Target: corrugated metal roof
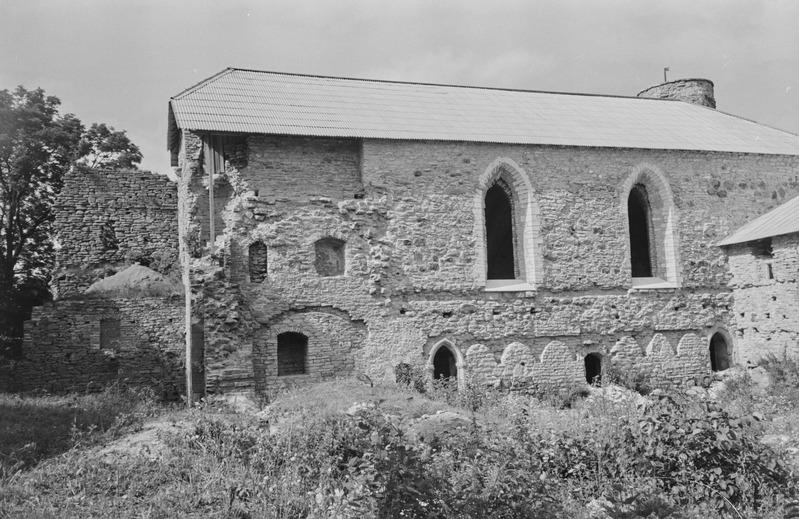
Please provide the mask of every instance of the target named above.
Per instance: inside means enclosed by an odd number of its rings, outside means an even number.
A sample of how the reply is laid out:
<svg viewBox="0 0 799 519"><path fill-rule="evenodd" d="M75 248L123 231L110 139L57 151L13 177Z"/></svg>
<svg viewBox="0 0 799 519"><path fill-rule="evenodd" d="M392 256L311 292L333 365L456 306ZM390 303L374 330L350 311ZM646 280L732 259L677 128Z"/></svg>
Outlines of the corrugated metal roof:
<svg viewBox="0 0 799 519"><path fill-rule="evenodd" d="M235 69L227 69L172 98L170 107L175 120L170 122L170 132L180 128L202 131L337 137L486 142L526 144L696 150L799 155L799 136L700 106L668 100L511 90L309 76Z"/></svg>
<svg viewBox="0 0 799 519"><path fill-rule="evenodd" d="M799 232L799 195L785 203L755 219L742 227L730 236L719 242L718 246L722 246L758 240L766 238Z"/></svg>

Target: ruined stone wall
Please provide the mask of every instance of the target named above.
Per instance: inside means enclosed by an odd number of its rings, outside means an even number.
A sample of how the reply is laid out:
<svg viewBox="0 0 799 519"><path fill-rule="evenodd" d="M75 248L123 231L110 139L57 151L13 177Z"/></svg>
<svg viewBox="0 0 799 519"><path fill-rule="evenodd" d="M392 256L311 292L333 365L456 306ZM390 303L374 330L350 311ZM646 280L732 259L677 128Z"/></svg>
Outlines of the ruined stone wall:
<svg viewBox="0 0 799 519"><path fill-rule="evenodd" d="M177 226L177 186L166 177L145 171L118 171L75 168L65 175L64 186L55 205L55 229L57 242L60 246L56 253L57 263L53 277L52 286L55 298L64 298L80 294L94 282L138 261L164 274L178 275L177 262L178 249Z"/></svg>
<svg viewBox="0 0 799 519"><path fill-rule="evenodd" d="M716 104L714 96L714 85L711 81L704 79L682 79L665 83L651 87L639 93L638 97L661 99L675 99L712 108L716 108Z"/></svg>
<svg viewBox="0 0 799 519"><path fill-rule="evenodd" d="M771 353L781 357L784 352L794 356L799 355L799 283L799 235L791 234L771 238L772 257L763 254L759 247L752 243L738 244L727 247L732 276L730 283L734 293L735 341L738 348L740 363L757 363L760 358Z"/></svg>
<svg viewBox="0 0 799 519"><path fill-rule="evenodd" d="M353 340L332 340L318 351L338 375L361 371L377 378L389 377L399 361L431 369L435 347L445 340L467 370L488 375L532 377L540 384L584 379L583 356L594 351L632 365L646 363L667 382L698 381L709 373L708 340L713 329L732 329L732 303L726 255L714 243L750 219L799 192L799 159L793 157L695 152L365 140L359 145L291 137L250 138L247 165L225 170L234 189L224 214L226 231L215 256L191 260L193 314L205 324L207 386L209 391L262 390L327 377L330 370L283 380L274 374L274 336L286 331L306 334L311 345L318 334L320 314L334 312L338 336L347 335ZM529 289L515 292L485 291L481 186L497 164L512 172L516 190L525 189L530 201L522 215L532 236L523 253L540 276ZM667 215L674 234L674 246L680 283L669 289L632 290L624 188L643 173L662 180L672 205ZM317 271L316 242L327 237L344 241L344 275L333 276ZM200 163L190 155L182 171L187 187L200 173ZM306 181L290 184L272 177L304 172ZM309 160L308 166L289 166L296 160ZM250 277L249 265L258 265L258 273ZM352 180L333 187L342 175ZM285 166L266 168L271 159ZM250 262L251 249L260 257Z"/></svg>
<svg viewBox="0 0 799 519"><path fill-rule="evenodd" d="M137 299L70 299L35 308L31 320L25 323L23 357L4 369L0 376L6 386L2 389L15 391L41 389L53 392L78 391L95 391L117 380L127 383L153 387L161 398L174 399L184 389L183 370L183 303L181 298L143 298Z"/></svg>
<svg viewBox="0 0 799 519"><path fill-rule="evenodd" d="M24 324L25 333L21 359L6 367L0 378L8 390L44 389L53 392L96 390L116 380L153 386L163 398L175 398L185 387L181 370L184 332L182 298L157 298L133 289L122 298L89 299L83 294L91 284L121 271L137 261L174 279L180 276L178 261L177 186L165 177L144 171L112 171L75 168L67 174L55 208L55 229L58 246L52 286L56 298L54 303L33 309L32 319Z"/></svg>

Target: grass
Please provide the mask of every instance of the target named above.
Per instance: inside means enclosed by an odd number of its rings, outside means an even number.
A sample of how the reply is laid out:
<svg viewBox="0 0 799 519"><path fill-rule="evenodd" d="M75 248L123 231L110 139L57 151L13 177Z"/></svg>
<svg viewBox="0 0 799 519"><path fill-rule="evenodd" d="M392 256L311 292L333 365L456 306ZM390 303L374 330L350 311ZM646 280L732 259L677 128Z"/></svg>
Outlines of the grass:
<svg viewBox="0 0 799 519"><path fill-rule="evenodd" d="M86 446L110 439L132 431L141 425L144 419L156 412L157 407L150 390L114 385L99 393L80 395L57 396L41 394L0 394L0 479L21 470L33 467L41 460L58 456L80 445Z"/></svg>
<svg viewBox="0 0 799 519"><path fill-rule="evenodd" d="M754 395L744 379L729 384L717 407L656 392L644 407L597 398L579 401L559 395L534 397L469 387L458 393L444 383L423 394L396 384L371 384L369 380L342 379L272 395L263 413L239 412L220 400L210 399L191 411L160 407L146 392L117 386L98 394L61 396L0 396L0 518L127 518L454 517L491 517L589 518L592 507L609 511L611 517L700 517L707 519L726 517L759 518L780 517L786 489L797 483L793 474L780 486L756 470L759 463L771 463L778 455L755 441L761 434L795 430L799 406L791 399ZM473 425L432 448L403 434L411 422L440 411L454 411L470 418ZM142 456L134 448L106 455L102 448L128 440L149 421L156 420L158 448ZM745 425L743 417L756 412L766 413L770 420ZM739 432L723 441L718 439L719 422ZM741 488L726 497L719 491L727 481ZM699 428L688 435L682 428Z"/></svg>

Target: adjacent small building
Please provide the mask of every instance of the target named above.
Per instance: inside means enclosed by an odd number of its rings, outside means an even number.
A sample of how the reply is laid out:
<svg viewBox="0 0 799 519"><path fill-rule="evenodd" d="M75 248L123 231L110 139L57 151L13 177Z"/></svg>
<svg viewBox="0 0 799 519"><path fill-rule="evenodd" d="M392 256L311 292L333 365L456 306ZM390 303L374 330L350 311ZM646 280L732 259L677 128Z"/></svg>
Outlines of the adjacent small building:
<svg viewBox="0 0 799 519"><path fill-rule="evenodd" d="M799 197L795 197L778 207L754 219L718 243L728 254L734 299L735 341L739 352L738 362L756 364L764 355L773 354L779 357L785 354L794 356L799 355L799 286L796 281L799 276Z"/></svg>

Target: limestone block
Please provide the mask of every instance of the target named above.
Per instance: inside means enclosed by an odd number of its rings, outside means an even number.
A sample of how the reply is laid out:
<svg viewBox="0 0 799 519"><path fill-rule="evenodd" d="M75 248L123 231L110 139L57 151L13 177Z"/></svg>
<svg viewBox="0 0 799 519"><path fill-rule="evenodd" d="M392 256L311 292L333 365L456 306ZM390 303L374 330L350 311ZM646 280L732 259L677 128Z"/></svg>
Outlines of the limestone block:
<svg viewBox="0 0 799 519"><path fill-rule="evenodd" d="M674 356L675 354L673 347L666 337L662 334L656 333L647 346L646 350L646 354L648 357L652 357L656 359L668 359Z"/></svg>
<svg viewBox="0 0 799 519"><path fill-rule="evenodd" d="M498 365L491 351L484 344L474 344L467 349L466 356L466 362L469 375L477 384L492 386L496 385L500 379L498 373Z"/></svg>
<svg viewBox="0 0 799 519"><path fill-rule="evenodd" d="M502 354L499 367L500 369L498 375L504 380L511 380L517 372L522 376L527 374L535 361L535 359L529 347L519 342L514 342L505 347ZM521 366L521 370L517 369Z"/></svg>

